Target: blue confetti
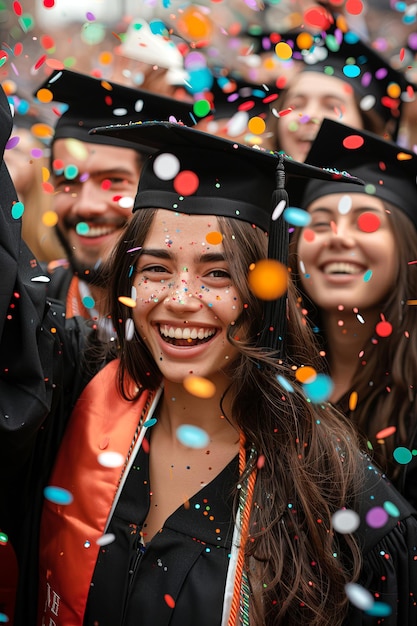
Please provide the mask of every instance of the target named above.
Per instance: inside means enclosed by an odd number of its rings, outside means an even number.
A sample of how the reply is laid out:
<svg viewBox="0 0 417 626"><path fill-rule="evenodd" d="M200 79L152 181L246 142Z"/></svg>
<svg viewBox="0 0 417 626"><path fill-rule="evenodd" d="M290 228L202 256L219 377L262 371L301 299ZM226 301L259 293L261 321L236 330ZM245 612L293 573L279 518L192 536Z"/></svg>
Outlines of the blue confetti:
<svg viewBox="0 0 417 626"><path fill-rule="evenodd" d="M178 427L176 431L177 438L184 446L194 448L202 448L206 447L209 443L210 439L207 433L202 429L198 427L191 425L187 425L185 424Z"/></svg>
<svg viewBox="0 0 417 626"><path fill-rule="evenodd" d="M53 486L47 486L44 490L44 495L46 499L56 504L67 505L73 501L73 497L71 493L67 490L59 487Z"/></svg>

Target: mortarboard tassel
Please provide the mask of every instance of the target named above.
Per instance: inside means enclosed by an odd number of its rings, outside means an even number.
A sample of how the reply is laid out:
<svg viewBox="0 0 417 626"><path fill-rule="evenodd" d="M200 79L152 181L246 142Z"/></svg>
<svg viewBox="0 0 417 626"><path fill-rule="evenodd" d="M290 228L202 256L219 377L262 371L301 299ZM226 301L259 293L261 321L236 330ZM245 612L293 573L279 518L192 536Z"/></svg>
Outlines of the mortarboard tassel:
<svg viewBox="0 0 417 626"><path fill-rule="evenodd" d="M268 241L268 258L279 261L287 268L288 262L289 233L287 225L282 215L283 210L288 206L288 196L285 186L285 176L284 159L281 153L276 169L276 188L272 196L271 206L272 208ZM286 333L287 299L285 294L274 300L264 301L264 327L259 338L259 345L277 352L278 358L284 358L284 340ZM275 219L274 213L279 204L282 208L279 212L279 217Z"/></svg>

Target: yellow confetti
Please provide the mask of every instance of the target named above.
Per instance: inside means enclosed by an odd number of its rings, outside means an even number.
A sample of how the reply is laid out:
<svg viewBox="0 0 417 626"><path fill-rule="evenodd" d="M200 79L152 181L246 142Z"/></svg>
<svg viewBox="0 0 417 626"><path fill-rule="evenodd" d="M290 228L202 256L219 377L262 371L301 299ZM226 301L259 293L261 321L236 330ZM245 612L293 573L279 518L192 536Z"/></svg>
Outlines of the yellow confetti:
<svg viewBox="0 0 417 626"><path fill-rule="evenodd" d="M249 287L255 296L263 300L274 300L280 297L286 292L288 283L288 268L276 260L267 259L263 259L251 265L249 269L248 279Z"/></svg>
<svg viewBox="0 0 417 626"><path fill-rule="evenodd" d="M118 296L118 301L122 304L126 306L131 308L135 308L136 306L136 301L130 297L126 296L120 296L119 298Z"/></svg>
<svg viewBox="0 0 417 626"><path fill-rule="evenodd" d="M215 385L209 380L205 378L194 375L189 375L184 379L183 384L184 388L192 395L202 398L209 398L213 397L216 391Z"/></svg>
<svg viewBox="0 0 417 626"><path fill-rule="evenodd" d="M354 411L356 408L358 399L358 395L356 391L354 391L350 394L349 401L349 410Z"/></svg>

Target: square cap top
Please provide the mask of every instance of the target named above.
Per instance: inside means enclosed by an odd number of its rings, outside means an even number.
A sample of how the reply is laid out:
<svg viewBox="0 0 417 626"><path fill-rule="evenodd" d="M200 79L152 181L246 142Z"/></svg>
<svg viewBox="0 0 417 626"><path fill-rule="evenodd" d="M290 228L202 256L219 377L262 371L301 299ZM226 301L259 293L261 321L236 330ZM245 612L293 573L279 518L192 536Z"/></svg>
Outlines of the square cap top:
<svg viewBox="0 0 417 626"><path fill-rule="evenodd" d="M293 160L277 153L254 148L178 124L157 122L144 122L136 124L115 126L94 129L93 133L108 135L147 147L154 152L147 160L142 171L133 210L148 207L164 208L184 213L226 216L249 222L267 231L270 227L271 215L275 207L271 206L273 195L277 187L277 167L283 165L286 177L296 177L299 182L294 188L294 196L289 199L294 202L310 178L317 178L323 181L331 181L339 177L351 183L359 181Z"/></svg>
<svg viewBox="0 0 417 626"><path fill-rule="evenodd" d="M361 131L332 120L324 119L318 133L306 158L307 163L337 171L347 170L364 181L365 187L339 185L322 181L320 186L311 181L306 185L302 202L303 208L319 197L332 193L368 193L389 202L405 213L417 229L417 154L401 147L397 144L383 139L373 133Z"/></svg>
<svg viewBox="0 0 417 626"><path fill-rule="evenodd" d="M56 101L67 104L67 108L58 119L55 126L54 139L63 138L74 138L82 141L130 147L111 136L90 135L89 131L94 127L120 123L126 123L149 120L173 120L192 126L197 122L193 116L193 104L150 92L130 87L69 70L55 70L48 79L36 89L34 95L42 102ZM135 142L134 149L139 149Z"/></svg>

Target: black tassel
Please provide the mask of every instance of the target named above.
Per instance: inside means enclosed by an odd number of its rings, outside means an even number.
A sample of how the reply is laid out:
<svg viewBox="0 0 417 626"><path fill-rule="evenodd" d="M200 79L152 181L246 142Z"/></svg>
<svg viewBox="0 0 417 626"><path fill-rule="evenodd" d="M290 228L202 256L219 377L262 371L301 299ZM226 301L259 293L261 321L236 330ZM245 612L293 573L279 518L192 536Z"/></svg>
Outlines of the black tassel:
<svg viewBox="0 0 417 626"><path fill-rule="evenodd" d="M283 155L279 155L279 160L276 170L276 188L273 194L271 204L271 218L268 239L268 258L277 260L286 267L288 266L288 257L289 239L288 226L283 218L282 213L288 205L288 196L285 186L285 172ZM287 325L287 298L285 294L279 298L271 301L264 301L263 307L264 311L264 326L259 339L259 345L276 352L278 358L283 359L285 355L285 340ZM279 217L275 219L274 213L280 204Z"/></svg>

